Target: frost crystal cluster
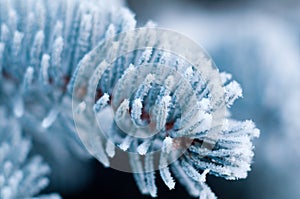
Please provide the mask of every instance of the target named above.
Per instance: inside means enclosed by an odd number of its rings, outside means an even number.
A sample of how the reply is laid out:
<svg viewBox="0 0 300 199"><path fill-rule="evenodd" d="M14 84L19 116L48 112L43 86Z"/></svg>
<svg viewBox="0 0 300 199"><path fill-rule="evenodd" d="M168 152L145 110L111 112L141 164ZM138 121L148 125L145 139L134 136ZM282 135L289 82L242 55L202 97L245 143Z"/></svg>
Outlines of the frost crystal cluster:
<svg viewBox="0 0 300 199"><path fill-rule="evenodd" d="M48 185L49 181L46 176L50 170L49 166L45 164L40 156L34 156L29 159L28 156L31 146L31 142L29 138L23 138L21 130L16 119L8 117L6 114L5 108L1 106L0 109L0 117L1 121L0 126L0 199L16 199L23 198L34 199L37 193ZM49 195L38 196L38 198L43 199L61 199L57 194L51 194Z"/></svg>
<svg viewBox="0 0 300 199"><path fill-rule="evenodd" d="M171 173L176 176L180 183L185 186L191 195L203 198L215 198L214 194L205 183L205 177L207 173L230 180L246 178L253 156L252 138L258 137L259 132L252 121L235 121L229 117L228 109L236 99L242 96L242 91L238 83L231 80L231 75L224 73L220 73L211 60L203 51L199 52L193 44L184 46L190 42L176 34L155 28L143 28L132 32L121 34L99 45L83 58L74 74L70 88L73 90L74 114L77 127L80 136L88 150L106 166L127 171L123 161L109 161L109 158L115 158L124 151L128 152L131 168L140 191L153 197L157 197L157 188L155 184L155 170L159 170L160 176L170 190L176 185Z"/></svg>

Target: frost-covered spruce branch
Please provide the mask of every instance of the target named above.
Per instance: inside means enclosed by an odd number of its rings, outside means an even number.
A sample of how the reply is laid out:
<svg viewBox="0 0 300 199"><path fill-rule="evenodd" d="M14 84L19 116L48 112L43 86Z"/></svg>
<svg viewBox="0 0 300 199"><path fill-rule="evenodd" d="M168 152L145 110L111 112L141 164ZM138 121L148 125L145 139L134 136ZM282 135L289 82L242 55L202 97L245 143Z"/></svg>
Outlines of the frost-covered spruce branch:
<svg viewBox="0 0 300 199"><path fill-rule="evenodd" d="M0 36L0 63L1 79L4 84L11 84L9 88L2 88L1 92L6 98L2 102L11 107L11 109L16 117L25 117L29 114L37 119L41 126L45 129L49 128L54 124L58 117L66 122L61 129L67 131L72 122L70 112L65 111L69 106L69 96L66 97L66 87L79 60L91 49L108 35L135 28L135 21L133 15L125 8L115 7L107 1L100 1L58 0L54 1L40 0L27 0L23 1L13 0L0 0L0 23L1 27ZM55 133L55 130L49 133Z"/></svg>
<svg viewBox="0 0 300 199"><path fill-rule="evenodd" d="M216 197L205 183L205 175L209 173L229 179L244 178L250 168L251 157L253 157L251 139L259 134L252 122L239 122L228 119L226 124L222 125L220 136L212 150L199 147L204 141L205 136L210 129L209 121L215 107L210 107L210 95L205 82L201 82L200 76L193 66L189 66L168 55L160 56L164 54L154 49L134 56L127 60L119 59L113 70L105 72L98 88L94 111L100 112L111 103L113 96L117 116L116 121L122 122L130 109L130 117L134 125L138 127L147 124L149 119L155 121L155 128L162 132L148 139L137 139L132 136L124 137L118 129L110 135L114 143L105 143L105 151L102 147L101 140L92 138L91 142L96 148L97 153L93 154L105 165L109 165L108 159L104 152L110 157L114 156L115 143L120 145L120 149L134 151L142 155L157 148L163 148L160 164L164 166L167 161L165 157L176 143L176 138L188 136L194 140L184 155L171 165L171 169L178 179L193 196L212 198ZM57 136L61 140L70 140L62 136L62 132L69 134L73 137L72 117L70 96L66 92L66 87L73 88L71 78L80 59L102 40L114 34L135 28L135 21L131 13L125 9L116 9L107 2L89 1L65 1L59 0L51 3L45 0L35 1L10 1L0 0L0 7L1 11L0 18L1 25L0 46L1 91L1 101L12 110L10 114L26 122L27 128L33 131L44 131ZM152 170L153 157L146 156L144 169L139 156L134 155L130 157L135 178L142 193L156 196L155 173L146 171ZM167 64L186 76L189 82L193 84L197 97L194 101L188 101L189 97L184 84L179 85L174 84L174 76L158 70L153 72L142 71L139 77L146 77L145 81L137 83L135 74L137 67L145 63L160 63ZM241 91L237 83L229 81L228 75L224 75L225 102L229 107L236 98L241 95ZM175 185L169 167L162 167L159 174L171 190ZM137 85L138 89L133 98L123 99L124 85ZM156 85L153 81L158 78L166 80L163 86ZM113 95L113 88L118 81L121 89ZM155 111L151 114L149 108L153 106ZM86 104L82 103L79 109L84 109ZM185 106L178 107L179 102Z"/></svg>
<svg viewBox="0 0 300 199"><path fill-rule="evenodd" d="M69 160L89 157L75 134L75 129L73 124L71 106L71 97L66 91L67 86L77 64L82 57L99 42L112 34L135 28L135 20L133 15L128 9L124 8L118 0L99 1L95 0L56 0L52 1L44 0L0 0L0 103L8 108L8 115L18 118L19 124L37 141L44 144L47 151L47 159L51 160L50 164L55 167L56 171L52 173L61 181L68 178L59 178L63 174L58 174ZM67 170L62 173L67 176Z"/></svg>
<svg viewBox="0 0 300 199"><path fill-rule="evenodd" d="M108 44L99 45L83 58L73 77L71 87L75 101L75 112L78 130L82 135L83 141L91 153L106 166L112 166L109 159L114 157L119 149L129 152L129 160L136 181L140 191L153 197L157 197L157 188L155 182L155 152L160 151L158 159L158 169L161 177L169 189L174 189L175 181L172 176L174 174L178 180L188 191L193 196L203 198L217 198L206 184L206 173L232 180L246 178L253 156L253 151L252 139L259 136L259 132L252 121L236 121L230 118L228 109L236 99L242 96L242 91L239 84L232 80L231 74L221 73L215 68L211 77L220 76L222 101L214 101L213 88L209 86L214 79L207 79L198 67L212 67L212 61L203 56L197 59L200 66L196 67L177 55L159 48L149 46L145 49L138 49L126 55L121 54L113 62L108 65L110 59L105 59L105 55L112 55L116 52L122 52L146 38L148 44L159 37L154 31L149 30L149 34L141 38L121 36L114 39L114 49ZM187 150L170 163L169 159L179 147ZM215 117L218 110L224 108L224 117ZM97 120L101 128L97 128ZM177 40L170 43L178 44ZM158 40L154 45L159 46ZM215 134L210 134L217 129Z"/></svg>
<svg viewBox="0 0 300 199"><path fill-rule="evenodd" d="M18 121L6 115L5 107L0 106L0 117L1 121L0 126L0 199L18 199L22 198L31 199L60 199L60 196L56 194L42 195L38 196L36 195L50 183L46 176L50 171L49 166L43 162L41 157L37 155L29 158L29 153L31 146L31 141L29 138L25 138L22 132L21 127L18 123Z"/></svg>

